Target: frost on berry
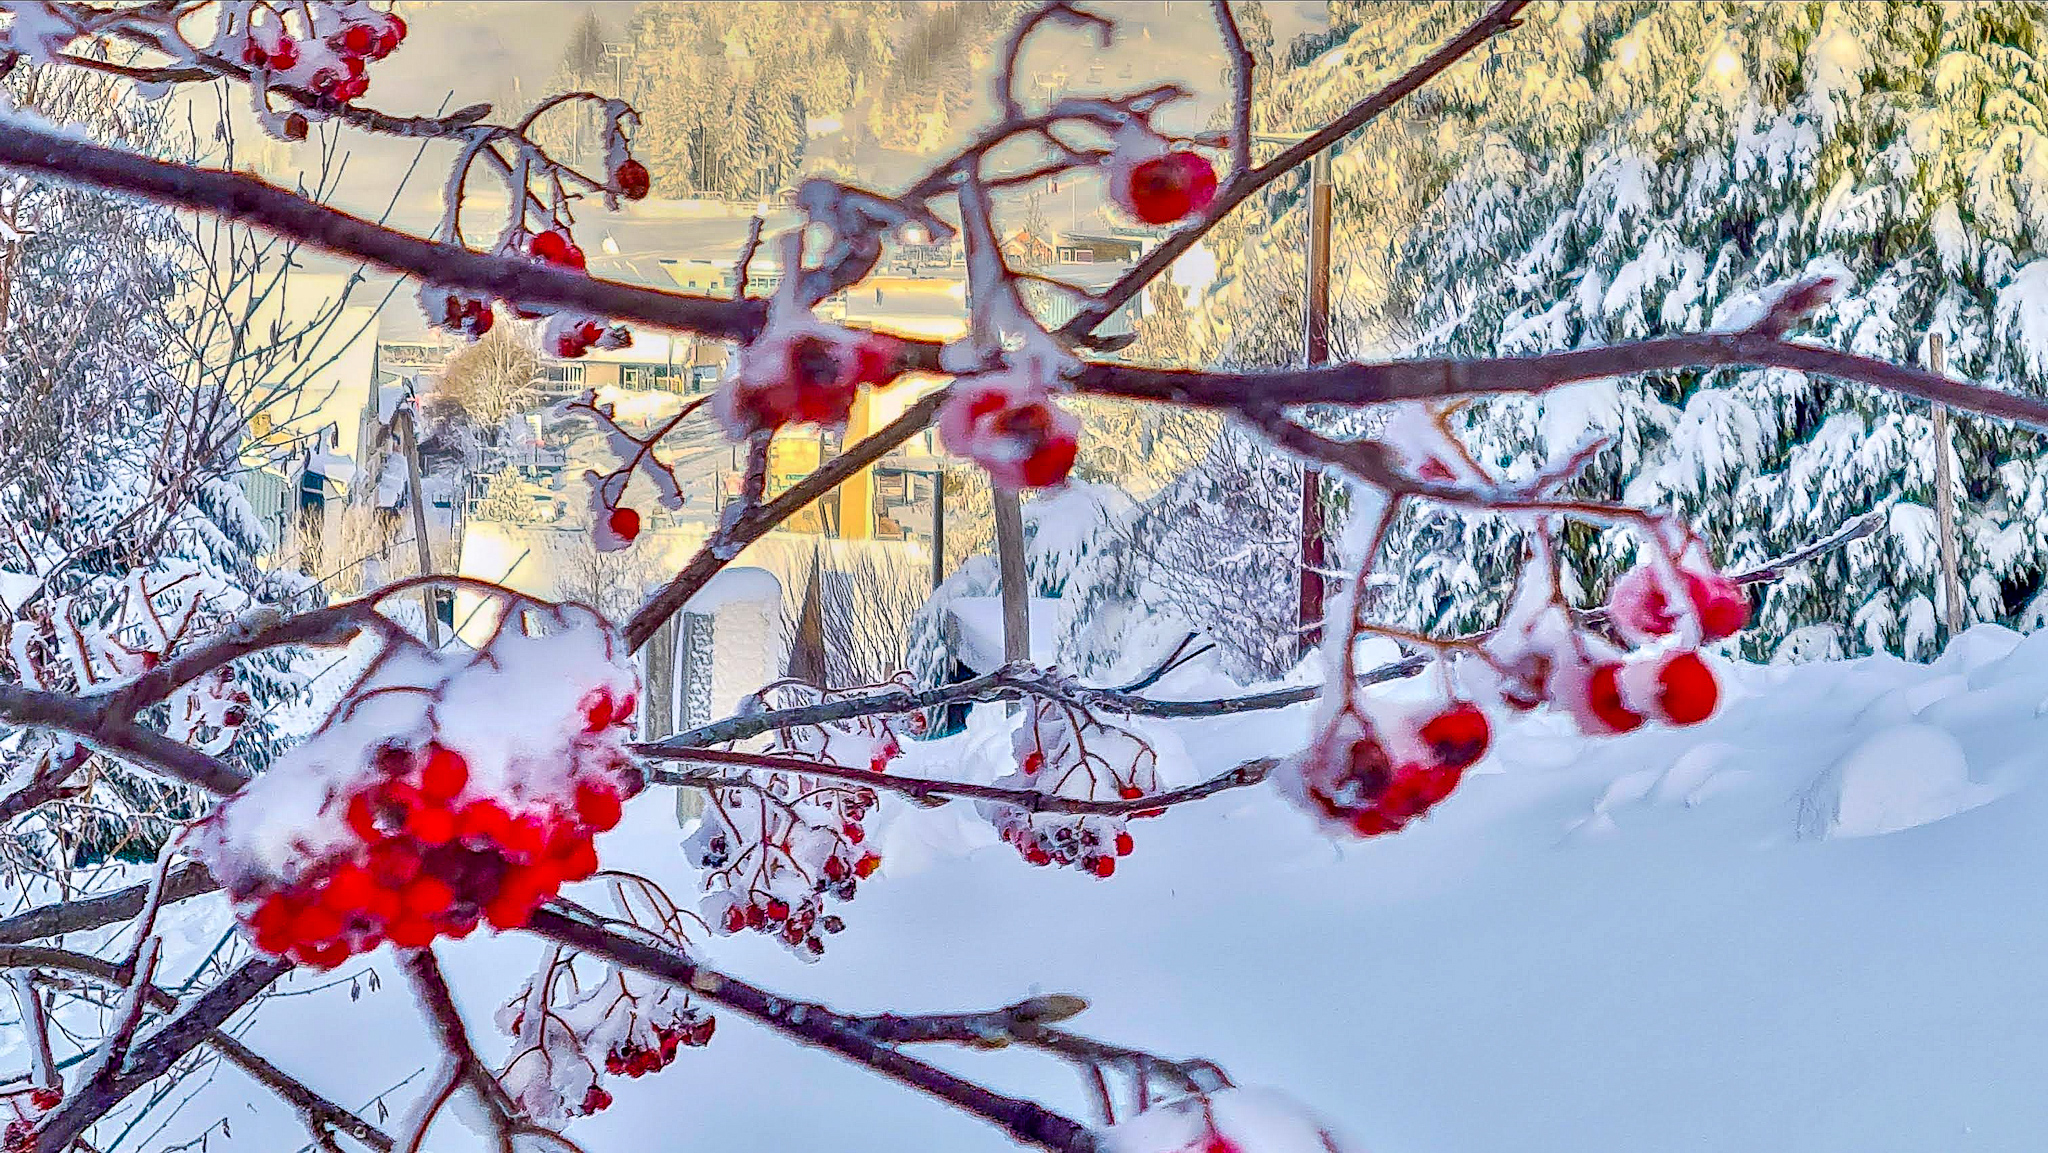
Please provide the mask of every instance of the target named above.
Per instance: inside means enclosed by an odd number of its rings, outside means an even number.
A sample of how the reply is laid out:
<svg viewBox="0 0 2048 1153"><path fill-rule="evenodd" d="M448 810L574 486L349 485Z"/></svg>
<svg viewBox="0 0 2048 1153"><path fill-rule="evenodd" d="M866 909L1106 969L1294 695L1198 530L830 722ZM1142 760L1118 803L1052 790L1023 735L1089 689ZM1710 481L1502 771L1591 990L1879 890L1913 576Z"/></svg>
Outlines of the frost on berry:
<svg viewBox="0 0 2048 1153"><path fill-rule="evenodd" d="M419 302L429 324L454 332L474 340L489 332L496 319L490 300L469 296L438 285L422 284L418 291Z"/></svg>
<svg viewBox="0 0 2048 1153"><path fill-rule="evenodd" d="M1109 725L1064 702L1041 698L1034 700L1012 737L1013 769L995 780L995 785L1081 800L1134 800L1160 792L1156 751L1131 731ZM984 800L976 807L1026 862L1036 866L1060 865L1106 879L1116 871L1118 859L1129 855L1136 846L1125 816L1031 812L1012 804ZM1158 810L1140 809L1131 816L1157 816Z"/></svg>
<svg viewBox="0 0 2048 1153"><path fill-rule="evenodd" d="M1439 703L1418 708L1351 700L1322 721L1307 747L1281 764L1274 777L1281 789L1331 833L1370 837L1398 831L1434 808L1458 787L1466 769L1479 760L1490 746L1491 728L1484 712L1470 702Z"/></svg>
<svg viewBox="0 0 2048 1153"><path fill-rule="evenodd" d="M541 1120L563 1120L602 1111L613 1101L606 1077L637 1079L665 1068L677 1059L680 1049L707 1046L716 1030L716 1018L681 989L608 964L588 975L576 967L589 961L555 952L496 1015L496 1023L513 1041L513 1050L498 1080L526 1115Z"/></svg>
<svg viewBox="0 0 2048 1153"><path fill-rule="evenodd" d="M1218 189L1218 177L1210 160L1195 152L1174 146L1136 120L1117 133L1112 151L1102 164L1111 200L1142 223L1158 225L1171 223L1203 212L1211 205Z"/></svg>
<svg viewBox="0 0 2048 1153"><path fill-rule="evenodd" d="M1045 487L1063 483L1077 459L1080 421L1058 406L1045 384L1022 372L1006 372L958 379L937 417L941 437L949 451L976 461L987 471L993 484L1012 489Z"/></svg>
<svg viewBox="0 0 2048 1153"><path fill-rule="evenodd" d="M665 509L680 510L685 504L685 495L672 469L660 459L655 446L684 413L665 424L637 437L617 422L614 405L598 403L594 390L586 390L581 396L554 409L556 415L583 415L594 421L605 434L612 452L623 464L605 475L588 469L584 477L589 486L589 510L594 542L599 551L616 551L630 547L646 524L640 511L626 502L626 490L637 475L653 485L656 499Z"/></svg>
<svg viewBox="0 0 2048 1153"><path fill-rule="evenodd" d="M382 60L398 48L408 32L404 20L394 13L382 12L363 0L299 5L221 4L211 52L247 68L259 85L258 100L263 103L261 86L279 82L310 92L330 109L360 99L370 88L368 64Z"/></svg>
<svg viewBox="0 0 2048 1153"><path fill-rule="evenodd" d="M724 936L749 931L771 935L800 958L814 961L823 954L825 936L843 929L842 919L826 912L827 900L848 901L881 866L881 858L869 842L864 822L878 799L873 788L799 771L747 769L728 774L731 785L711 788L706 813L686 843L686 852L705 873L702 915L713 931ZM880 717L868 716L841 722L796 726L775 732L758 752L789 759L882 772L901 751L899 740ZM796 681L783 681L752 697L764 711L792 708L868 692L874 687L832 693Z"/></svg>
<svg viewBox="0 0 2048 1153"><path fill-rule="evenodd" d="M1349 1147L1319 1118L1280 1092L1256 1087L1232 1087L1175 1098L1149 1107L1098 1133L1098 1147L1105 1153L1345 1153Z"/></svg>
<svg viewBox="0 0 2048 1153"><path fill-rule="evenodd" d="M728 434L737 439L791 424L812 424L828 428L845 424L861 385L887 383L900 374L901 343L889 336L836 327L782 306L779 300L770 324L737 354L732 372L713 401L716 415Z"/></svg>
<svg viewBox="0 0 2048 1153"><path fill-rule="evenodd" d="M528 606L509 618L482 649L433 653L413 645L386 649L315 734L199 822L191 844L233 899L236 915L259 951L326 969L386 942L420 948L440 936L465 936L484 922L500 929L518 927L565 883L588 878L599 867L592 839L618 820L617 804L643 787L624 749L638 685L624 643L599 616L578 606Z"/></svg>
<svg viewBox="0 0 2048 1153"><path fill-rule="evenodd" d="M1740 586L1706 562L1703 549L1695 544L1678 557L1661 563L1656 559L1633 568L1615 581L1608 598L1608 616L1618 634L1635 644L1644 644L1674 634L1688 617L1695 623L1698 639L1703 642L1719 641L1738 633L1748 622L1751 607Z"/></svg>

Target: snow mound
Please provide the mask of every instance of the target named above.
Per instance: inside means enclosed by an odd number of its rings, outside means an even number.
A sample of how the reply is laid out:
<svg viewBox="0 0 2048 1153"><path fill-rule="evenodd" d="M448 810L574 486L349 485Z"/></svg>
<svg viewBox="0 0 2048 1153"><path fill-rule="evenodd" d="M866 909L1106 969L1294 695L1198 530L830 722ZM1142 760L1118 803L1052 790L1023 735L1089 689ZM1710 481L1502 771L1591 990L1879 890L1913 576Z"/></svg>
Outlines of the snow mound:
<svg viewBox="0 0 2048 1153"><path fill-rule="evenodd" d="M1824 775L1820 786L1831 794L1824 836L1832 838L1875 836L1929 824L1983 804L1995 794L1970 780L1968 759L1959 743L1945 731L1927 724L1909 723L1882 729L1865 739Z"/></svg>

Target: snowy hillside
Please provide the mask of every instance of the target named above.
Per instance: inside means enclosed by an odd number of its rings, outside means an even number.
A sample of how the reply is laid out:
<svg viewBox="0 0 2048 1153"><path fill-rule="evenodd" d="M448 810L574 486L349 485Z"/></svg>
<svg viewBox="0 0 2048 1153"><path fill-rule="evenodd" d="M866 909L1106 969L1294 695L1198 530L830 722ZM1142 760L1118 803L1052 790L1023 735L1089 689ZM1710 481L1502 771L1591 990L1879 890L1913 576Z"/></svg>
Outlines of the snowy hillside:
<svg viewBox="0 0 2048 1153"><path fill-rule="evenodd" d="M985 1009L1043 990L1090 996L1080 1029L1168 1053L1215 1057L1243 1084L1277 1086L1331 1119L1353 1147L1387 1153L1495 1151L2008 1150L2037 1149L2048 1126L2048 1006L2037 990L2048 956L2048 795L2034 786L2048 725L2048 638L1978 627L1925 667L1883 657L1782 668L1735 667L1723 714L1702 726L1589 743L1549 715L1514 724L1453 799L1408 832L1353 846L1323 841L1271 790L1239 792L1136 825L1137 850L1109 881L1026 867L962 806L927 812L885 801L884 873L845 909L850 926L813 967L755 938L713 941L710 959L780 991L850 1009ZM710 1047L643 1081L617 1083L613 1109L569 1130L592 1148L1001 1150L1006 1139L975 1121L725 1015ZM394 1109L418 1092L432 1054L417 1013L380 952L383 987L295 973L248 1036L263 1052L350 1106L396 1086ZM271 1152L304 1139L272 1101L223 1069L143 1148L162 1149L225 1114L207 1148ZM1184 780L1301 743L1304 711L1147 728L1161 738L1162 770ZM483 1023L539 957L538 943L515 935L446 949L451 976L484 1040L503 1047ZM1087 1114L1078 1078L1042 1057L938 1051L940 1062ZM608 866L673 864L679 837L666 796L640 800L604 847ZM960 772L1002 741L1001 706L984 706L961 738L911 748L901 772ZM229 928L219 904L192 902L181 974ZM428 1148L467 1149L470 1136L444 1123ZM1184 672L1167 689L1196 696L1216 687Z"/></svg>

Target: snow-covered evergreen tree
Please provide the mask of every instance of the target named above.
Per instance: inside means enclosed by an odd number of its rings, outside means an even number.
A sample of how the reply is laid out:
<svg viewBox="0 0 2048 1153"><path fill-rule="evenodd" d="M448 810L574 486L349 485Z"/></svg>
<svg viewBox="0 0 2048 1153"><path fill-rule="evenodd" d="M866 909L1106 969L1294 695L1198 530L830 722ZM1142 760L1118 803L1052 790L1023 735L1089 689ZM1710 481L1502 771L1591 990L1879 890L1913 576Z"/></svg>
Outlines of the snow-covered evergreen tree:
<svg viewBox="0 0 2048 1153"><path fill-rule="evenodd" d="M1812 326L1812 338L1879 358L1923 361L1930 333L1944 337L1949 372L2004 388L2040 392L2048 355L2048 7L2041 3L1537 4L1519 28L1432 85L1366 140L1402 135L1428 148L1351 148L1338 158L1340 217L1386 251L1397 274L1377 290L1417 354L1492 355L1588 346L1721 325L1774 282L1826 273L1843 279L1846 291ZM1760 655L1800 626L1833 625L1848 651L1932 652L1938 604L1931 421L1926 407L1781 371L1661 374L1473 405L1461 417L1484 458L1522 472L1594 435L1608 440L1578 493L1676 509L1697 521L1733 568L1817 538L1865 509L1889 509L1888 530L1771 585L1747 643ZM2039 436L1986 422L1957 420L1956 473L1968 618L2012 622L2041 588L2048 552L2039 511L2048 494ZM1425 512L1408 517L1389 542L1390 610L1412 626L1451 631L1489 624L1519 557L1511 528L1496 520ZM1342 37L1283 83L1284 105L1310 117L1413 60L1480 6L1335 5ZM1631 557L1626 533L1583 530L1567 538L1571 576L1592 595ZM1226 276L1214 306L1245 285Z"/></svg>

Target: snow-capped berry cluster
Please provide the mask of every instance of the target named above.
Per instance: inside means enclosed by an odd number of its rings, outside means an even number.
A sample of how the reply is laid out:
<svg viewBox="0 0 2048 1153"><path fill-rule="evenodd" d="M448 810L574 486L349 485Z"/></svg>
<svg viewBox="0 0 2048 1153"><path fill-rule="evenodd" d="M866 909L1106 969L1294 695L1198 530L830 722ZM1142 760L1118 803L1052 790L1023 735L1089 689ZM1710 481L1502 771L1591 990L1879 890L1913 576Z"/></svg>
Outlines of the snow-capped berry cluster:
<svg viewBox="0 0 2048 1153"><path fill-rule="evenodd" d="M598 403L594 390L587 390L581 396L557 406L553 411L557 416L582 415L592 420L606 436L614 454L625 463L605 475L586 469L594 543L600 551L616 551L629 547L643 529L641 513L624 503L626 491L635 475L643 476L654 486L658 503L674 512L684 506L686 498L671 467L662 461L654 448L693 408L686 405L668 421L641 436L635 436L617 422L614 405Z"/></svg>
<svg viewBox="0 0 2048 1153"><path fill-rule="evenodd" d="M424 315L433 326L443 328L474 340L488 333L494 325L495 315L491 301L486 298L468 295L434 284L422 284L416 292Z"/></svg>
<svg viewBox="0 0 2048 1153"><path fill-rule="evenodd" d="M313 737L289 752L200 823L192 846L235 901L236 913L258 950L324 969L384 943L420 948L440 936L464 937L484 921L499 929L518 927L565 883L589 877L599 866L592 838L618 824L622 802L640 790L644 779L624 752L638 687L622 641L600 617L578 606L527 606L477 652L439 654L412 645L387 649Z"/></svg>
<svg viewBox="0 0 2048 1153"><path fill-rule="evenodd" d="M0 1149L7 1153L27 1153L36 1147L37 1125L63 1102L63 1094L58 1088L39 1086L5 1094L4 1099L11 1114L0 1134Z"/></svg>
<svg viewBox="0 0 2048 1153"><path fill-rule="evenodd" d="M1016 769L995 779L995 785L1084 800L1134 800L1160 792L1155 750L1135 734L1103 723L1062 702L1040 697L1033 702L1011 740ZM977 807L1028 864L1072 867L1104 879L1115 873L1117 859L1129 855L1136 846L1125 817L1091 814L1033 813L1014 805L989 801ZM1134 811L1133 816L1156 816L1161 810Z"/></svg>
<svg viewBox="0 0 2048 1153"><path fill-rule="evenodd" d="M1049 487L1065 481L1077 458L1081 422L1056 404L1049 388L1029 374L1010 372L964 378L956 382L938 416L939 431L948 450L981 464L994 484L1011 489Z"/></svg>
<svg viewBox="0 0 2048 1153"><path fill-rule="evenodd" d="M733 774L733 786L712 789L706 813L685 846L692 860L706 871L702 915L715 932L725 935L751 931L772 935L798 956L812 961L823 953L823 936L843 930L842 918L826 913L826 898L848 902L881 865L881 857L868 845L864 822L878 798L871 788L801 772L747 770ZM879 717L863 717L848 721L779 729L763 752L775 756L882 772L901 751L900 742ZM756 695L762 707L779 709L820 702L840 695L786 680Z"/></svg>
<svg viewBox="0 0 2048 1153"><path fill-rule="evenodd" d="M1281 788L1331 831L1366 837L1396 832L1426 813L1456 790L1466 770L1483 757L1489 746L1492 729L1484 712L1469 701L1457 701L1420 711L1402 710L1353 698L1317 729L1316 735L1304 750L1282 763L1274 778Z"/></svg>
<svg viewBox="0 0 2048 1153"><path fill-rule="evenodd" d="M294 85L340 105L364 96L369 87L367 65L391 55L405 38L406 22L394 13L379 11L360 0L337 3L316 3L273 7L267 4L223 4L221 31L215 50L276 82Z"/></svg>
<svg viewBox="0 0 2048 1153"><path fill-rule="evenodd" d="M767 326L757 338L739 351L733 370L714 400L715 413L728 434L738 439L795 423L835 427L846 423L861 386L886 384L900 375L901 342L887 335L843 329L806 316L792 321Z"/></svg>
<svg viewBox="0 0 2048 1153"><path fill-rule="evenodd" d="M680 989L627 970L605 965L601 979L587 985L580 982L575 959L555 954L497 1014L498 1025L514 1039L515 1051L498 1079L526 1115L540 1119L562 1119L599 1113L613 1102L602 1081L606 1075L640 1078L673 1064L682 1048L703 1048L712 1040L717 1019Z"/></svg>

